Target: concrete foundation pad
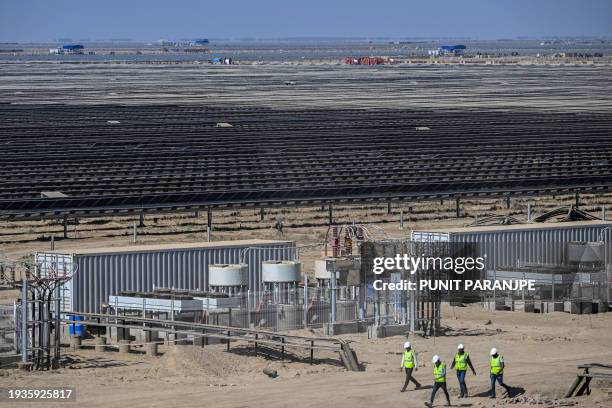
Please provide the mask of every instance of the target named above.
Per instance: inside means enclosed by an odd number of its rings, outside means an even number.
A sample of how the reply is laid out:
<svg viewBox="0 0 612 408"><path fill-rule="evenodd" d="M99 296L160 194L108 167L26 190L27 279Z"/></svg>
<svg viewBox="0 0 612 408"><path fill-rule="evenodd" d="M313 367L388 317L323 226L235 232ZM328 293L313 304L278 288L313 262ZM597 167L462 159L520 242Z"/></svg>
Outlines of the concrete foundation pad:
<svg viewBox="0 0 612 408"><path fill-rule="evenodd" d="M397 325L385 325L376 327L376 338L382 338L401 335L406 335L409 331L409 324L403 325Z"/></svg>
<svg viewBox="0 0 612 408"><path fill-rule="evenodd" d="M358 322L344 322L340 323L325 323L323 326L325 334L332 336L344 334L357 333L359 332L359 326Z"/></svg>
<svg viewBox="0 0 612 408"><path fill-rule="evenodd" d="M581 303L577 301L564 301L563 304L563 311L567 313L574 314L581 314Z"/></svg>

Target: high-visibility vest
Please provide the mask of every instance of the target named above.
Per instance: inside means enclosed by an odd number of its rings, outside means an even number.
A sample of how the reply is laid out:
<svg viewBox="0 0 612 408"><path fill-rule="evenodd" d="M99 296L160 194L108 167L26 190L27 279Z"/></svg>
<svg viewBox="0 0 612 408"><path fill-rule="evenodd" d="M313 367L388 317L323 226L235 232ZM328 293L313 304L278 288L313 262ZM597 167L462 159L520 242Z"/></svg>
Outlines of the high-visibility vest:
<svg viewBox="0 0 612 408"><path fill-rule="evenodd" d="M468 354L468 353L463 352L465 353L461 354L457 353L455 356L455 367L457 371L466 371L468 366L467 362Z"/></svg>
<svg viewBox="0 0 612 408"><path fill-rule="evenodd" d="M491 355L490 362L490 372L495 375L502 374L503 372L502 362L503 358L500 354L495 358Z"/></svg>
<svg viewBox="0 0 612 408"><path fill-rule="evenodd" d="M434 378L435 382L439 382L442 383L446 382L446 367L444 363L440 363L439 365L434 365Z"/></svg>
<svg viewBox="0 0 612 408"><path fill-rule="evenodd" d="M409 350L411 351L405 351L403 356L404 366L406 368L414 368L415 366L415 355L413 350Z"/></svg>

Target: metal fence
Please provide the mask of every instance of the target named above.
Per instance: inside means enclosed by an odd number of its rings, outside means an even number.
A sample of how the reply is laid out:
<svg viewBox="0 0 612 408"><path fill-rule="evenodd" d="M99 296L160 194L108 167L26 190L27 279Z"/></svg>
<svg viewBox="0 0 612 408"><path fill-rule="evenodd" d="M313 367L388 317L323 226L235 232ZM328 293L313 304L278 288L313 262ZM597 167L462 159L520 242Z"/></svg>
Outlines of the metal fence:
<svg viewBox="0 0 612 408"><path fill-rule="evenodd" d="M333 321L340 322L357 321L360 317L358 295L358 291L349 287L337 288L338 296L335 305L334 319L332 315L332 303L329 289L320 287L301 287L285 290L249 292L241 296L240 307L219 310L211 309L206 315L207 323L246 328L258 328L275 331L304 329L305 328L321 328L325 324Z"/></svg>
<svg viewBox="0 0 612 408"><path fill-rule="evenodd" d="M17 343L18 339L16 337L16 323L17 307L14 305L0 305L0 353L6 353L17 352Z"/></svg>
<svg viewBox="0 0 612 408"><path fill-rule="evenodd" d="M526 268L522 270L496 270L487 272L487 278L495 280L499 279L510 280L526 279L533 281L535 290L528 290L524 288L520 290L497 290L481 291L481 297L483 306L488 309L503 310L520 310L544 313L558 311L580 314L600 313L609 311L611 303L610 294L612 283L608 278L608 272L604 271L584 273L578 272L569 273L562 271L543 270L535 268Z"/></svg>

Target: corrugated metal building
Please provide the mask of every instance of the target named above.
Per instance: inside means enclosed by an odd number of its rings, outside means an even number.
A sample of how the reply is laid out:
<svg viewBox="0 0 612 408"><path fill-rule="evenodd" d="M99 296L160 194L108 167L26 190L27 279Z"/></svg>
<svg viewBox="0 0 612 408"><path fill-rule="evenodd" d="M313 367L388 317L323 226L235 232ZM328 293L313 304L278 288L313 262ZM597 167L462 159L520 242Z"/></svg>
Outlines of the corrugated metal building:
<svg viewBox="0 0 612 408"><path fill-rule="evenodd" d="M296 257L295 243L287 241L243 240L245 241L229 241L152 245L140 246L56 250L52 251L35 253L35 261L40 269L39 274L43 275L54 272L61 274L65 272L74 276L63 288L64 300L63 311L99 312L101 304L108 301L108 296L125 290L134 291L151 291L156 287L164 287L197 290L208 290L208 264L244 262L249 265L249 290L259 290L261 285L261 263L266 260L290 260Z"/></svg>
<svg viewBox="0 0 612 408"><path fill-rule="evenodd" d="M480 248L480 255L486 255L486 264L488 268L503 267L519 267L526 264L555 265L562 265L566 263L567 251L567 243L579 241L590 242L604 242L606 258L608 265L612 260L612 222L602 221L585 221L583 222L541 223L500 226L491 226L452 228L440 230L416 231L411 231L411 240L419 242L445 242L478 243Z"/></svg>

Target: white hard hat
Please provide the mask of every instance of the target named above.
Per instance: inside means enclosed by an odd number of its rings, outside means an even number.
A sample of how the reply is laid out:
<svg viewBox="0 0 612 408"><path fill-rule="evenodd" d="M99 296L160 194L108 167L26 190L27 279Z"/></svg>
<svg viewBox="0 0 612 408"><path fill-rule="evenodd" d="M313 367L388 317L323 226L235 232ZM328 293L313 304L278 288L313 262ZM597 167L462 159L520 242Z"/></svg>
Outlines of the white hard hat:
<svg viewBox="0 0 612 408"><path fill-rule="evenodd" d="M464 345L463 344L459 344L457 348L458 349L464 349Z"/></svg>
<svg viewBox="0 0 612 408"><path fill-rule="evenodd" d="M492 348L490 352L491 355L493 355L497 354L497 350L496 348Z"/></svg>
<svg viewBox="0 0 612 408"><path fill-rule="evenodd" d="M409 348L411 347L411 343L408 341L404 343L404 348Z"/></svg>
<svg viewBox="0 0 612 408"><path fill-rule="evenodd" d="M436 362L440 361L440 357L438 355L434 355L432 359L432 363L438 363Z"/></svg>

